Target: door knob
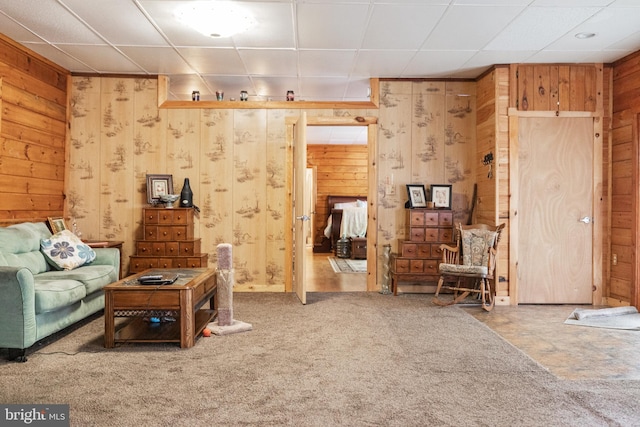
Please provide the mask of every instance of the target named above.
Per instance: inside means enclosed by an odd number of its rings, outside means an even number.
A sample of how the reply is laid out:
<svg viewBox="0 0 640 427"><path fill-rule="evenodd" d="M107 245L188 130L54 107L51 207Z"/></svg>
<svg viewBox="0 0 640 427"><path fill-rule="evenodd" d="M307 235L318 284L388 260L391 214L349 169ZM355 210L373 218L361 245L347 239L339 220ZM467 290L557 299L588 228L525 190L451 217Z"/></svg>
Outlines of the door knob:
<svg viewBox="0 0 640 427"><path fill-rule="evenodd" d="M582 223L589 224L591 222L591 218L587 216L584 217L580 219L579 218L579 222L584 222Z"/></svg>
<svg viewBox="0 0 640 427"><path fill-rule="evenodd" d="M296 217L297 220L307 221L310 220L310 217L306 215L304 215Z"/></svg>

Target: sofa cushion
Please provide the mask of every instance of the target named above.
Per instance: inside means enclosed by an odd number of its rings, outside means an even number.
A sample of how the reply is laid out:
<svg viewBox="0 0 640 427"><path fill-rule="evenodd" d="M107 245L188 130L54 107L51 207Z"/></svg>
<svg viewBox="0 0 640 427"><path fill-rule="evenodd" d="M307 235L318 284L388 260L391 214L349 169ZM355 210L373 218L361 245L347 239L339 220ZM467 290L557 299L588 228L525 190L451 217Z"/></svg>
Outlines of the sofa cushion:
<svg viewBox="0 0 640 427"><path fill-rule="evenodd" d="M40 250L40 245L41 239L50 237L51 233L44 223L22 223L0 228L0 265L5 266L28 268L34 275L48 270L48 266L44 256Z"/></svg>
<svg viewBox="0 0 640 427"><path fill-rule="evenodd" d="M57 269L72 270L94 260L96 256L95 251L83 242L69 230L63 230L48 238L41 240L41 249L50 265Z"/></svg>
<svg viewBox="0 0 640 427"><path fill-rule="evenodd" d="M34 285L35 289L35 310L37 314L54 311L71 305L83 299L87 294L85 286L76 280L62 279L45 280L36 278Z"/></svg>
<svg viewBox="0 0 640 427"><path fill-rule="evenodd" d="M80 282L85 286L87 295L101 289L105 286L118 280L116 268L111 265L85 265L70 271L50 271L36 275L36 280L56 280L69 279Z"/></svg>

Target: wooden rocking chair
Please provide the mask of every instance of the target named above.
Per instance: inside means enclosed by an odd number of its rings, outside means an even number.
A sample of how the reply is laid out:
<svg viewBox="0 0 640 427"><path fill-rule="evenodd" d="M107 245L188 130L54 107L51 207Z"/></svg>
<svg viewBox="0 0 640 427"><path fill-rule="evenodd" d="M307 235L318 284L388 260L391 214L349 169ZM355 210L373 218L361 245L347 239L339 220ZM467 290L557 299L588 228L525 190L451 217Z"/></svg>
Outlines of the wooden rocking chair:
<svg viewBox="0 0 640 427"><path fill-rule="evenodd" d="M490 312L493 308L495 303L494 295L495 291L491 286L494 275L498 245L501 233L505 226L504 222L495 228L484 224L458 225L457 230L456 247L444 244L440 246L443 254L442 262L439 266L440 277L433 302L438 305L444 306L459 303L472 293L476 293L481 300L483 309ZM438 297L442 289L453 290L453 300L445 301Z"/></svg>

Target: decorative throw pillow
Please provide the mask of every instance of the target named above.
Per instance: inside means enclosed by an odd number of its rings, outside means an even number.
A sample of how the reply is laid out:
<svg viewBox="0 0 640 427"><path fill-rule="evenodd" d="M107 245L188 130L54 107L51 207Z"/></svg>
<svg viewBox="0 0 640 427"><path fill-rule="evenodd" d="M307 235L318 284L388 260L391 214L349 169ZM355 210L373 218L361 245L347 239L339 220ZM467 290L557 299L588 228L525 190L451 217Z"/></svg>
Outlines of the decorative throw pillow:
<svg viewBox="0 0 640 427"><path fill-rule="evenodd" d="M41 250L49 263L55 268L61 270L71 270L93 261L96 257L95 251L84 243L75 235L70 230L63 230L49 237L49 239L41 239Z"/></svg>

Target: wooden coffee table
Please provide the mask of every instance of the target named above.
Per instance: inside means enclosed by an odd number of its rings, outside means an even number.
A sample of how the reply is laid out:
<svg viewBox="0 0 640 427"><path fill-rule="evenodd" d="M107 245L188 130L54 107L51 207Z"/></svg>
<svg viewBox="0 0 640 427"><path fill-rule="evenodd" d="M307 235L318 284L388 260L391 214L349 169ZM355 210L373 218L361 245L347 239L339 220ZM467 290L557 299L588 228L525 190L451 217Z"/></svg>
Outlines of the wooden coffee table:
<svg viewBox="0 0 640 427"><path fill-rule="evenodd" d="M104 347L113 348L116 343L141 342L172 342L179 343L181 348L188 348L194 346L196 338L216 315L217 301L216 273L214 269L195 268L191 269L149 269L126 278L105 287L105 336ZM140 285L136 279L142 275L167 273L174 272L179 274L179 278L173 285ZM114 320L118 317L126 317L130 320L116 332ZM161 319L160 323L152 322L151 318ZM203 307L208 302L209 308Z"/></svg>

